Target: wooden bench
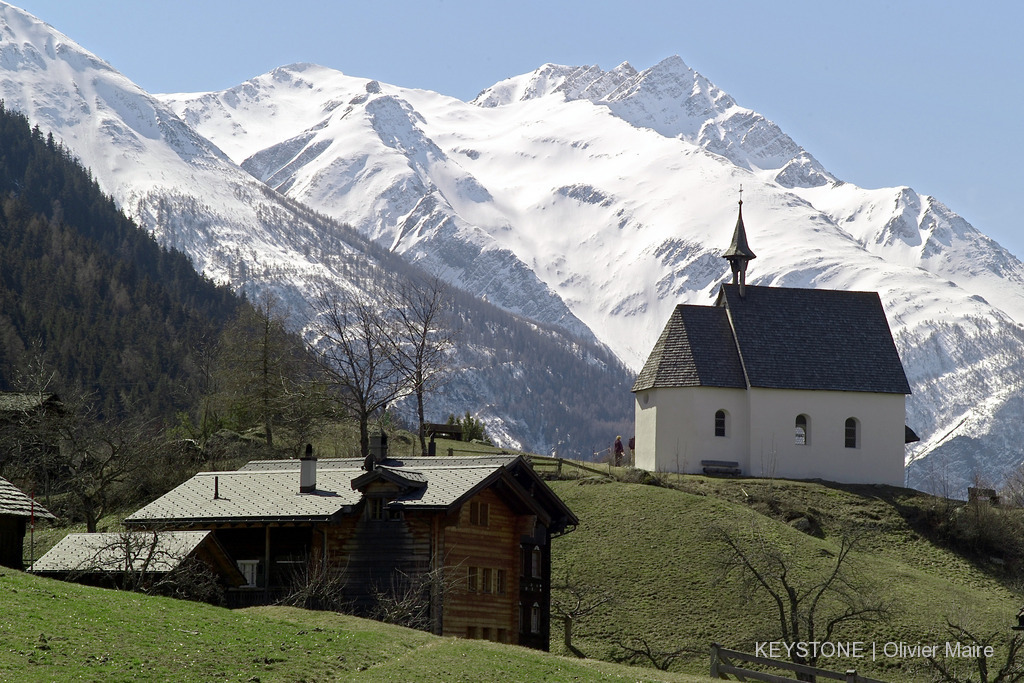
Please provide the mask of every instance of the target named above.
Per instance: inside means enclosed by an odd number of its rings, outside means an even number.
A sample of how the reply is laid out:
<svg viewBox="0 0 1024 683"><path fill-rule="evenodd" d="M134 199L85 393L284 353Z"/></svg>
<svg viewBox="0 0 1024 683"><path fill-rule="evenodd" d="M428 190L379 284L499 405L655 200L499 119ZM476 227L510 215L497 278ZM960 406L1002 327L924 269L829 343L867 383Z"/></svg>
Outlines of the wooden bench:
<svg viewBox="0 0 1024 683"><path fill-rule="evenodd" d="M738 462L734 461L706 460L702 460L701 463L704 474L713 476L717 475L732 476L737 476L741 474L741 470Z"/></svg>

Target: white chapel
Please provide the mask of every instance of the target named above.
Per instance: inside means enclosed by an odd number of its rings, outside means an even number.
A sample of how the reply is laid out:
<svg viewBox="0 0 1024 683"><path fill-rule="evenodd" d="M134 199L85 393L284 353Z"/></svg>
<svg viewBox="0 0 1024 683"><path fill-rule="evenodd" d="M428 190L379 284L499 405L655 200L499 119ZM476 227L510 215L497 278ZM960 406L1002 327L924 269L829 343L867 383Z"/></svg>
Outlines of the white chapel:
<svg viewBox="0 0 1024 683"><path fill-rule="evenodd" d="M793 479L820 479L844 483L904 484L904 444L917 438L905 424L905 401L910 389L878 293L746 285L747 263L757 257L747 244L741 204L731 245L722 256L732 264L733 282L722 285L714 306L677 305L635 383L635 466L651 471L722 473Z"/></svg>

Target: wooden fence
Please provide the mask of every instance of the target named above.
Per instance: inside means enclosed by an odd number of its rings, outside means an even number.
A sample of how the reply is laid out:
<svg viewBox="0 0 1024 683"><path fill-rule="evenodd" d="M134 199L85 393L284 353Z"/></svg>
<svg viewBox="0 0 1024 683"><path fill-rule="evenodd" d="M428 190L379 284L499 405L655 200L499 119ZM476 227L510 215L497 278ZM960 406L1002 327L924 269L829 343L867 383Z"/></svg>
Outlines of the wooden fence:
<svg viewBox="0 0 1024 683"><path fill-rule="evenodd" d="M552 473L559 477L579 476L580 477L596 475L606 477L612 477L611 464L590 463L584 464L578 461L545 456L529 455L527 458L537 473Z"/></svg>
<svg viewBox="0 0 1024 683"><path fill-rule="evenodd" d="M710 677L714 679L731 680L728 675L733 675L737 681L763 681L767 683L791 683L797 679L745 668L734 663L734 661L750 663L812 677L808 680L826 679L841 681L848 683L885 683L879 680L861 676L853 669L840 673L812 667L758 656L727 649L713 643L711 649Z"/></svg>

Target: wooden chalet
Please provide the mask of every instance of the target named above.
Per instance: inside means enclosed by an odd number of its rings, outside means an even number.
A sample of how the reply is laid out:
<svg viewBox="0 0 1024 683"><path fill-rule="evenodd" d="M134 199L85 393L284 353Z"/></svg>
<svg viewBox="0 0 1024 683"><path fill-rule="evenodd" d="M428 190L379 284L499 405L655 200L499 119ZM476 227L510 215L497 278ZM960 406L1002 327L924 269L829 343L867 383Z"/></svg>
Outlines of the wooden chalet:
<svg viewBox="0 0 1024 683"><path fill-rule="evenodd" d="M0 477L0 566L22 570L24 566L23 562L24 538L29 525L40 519L53 520L57 518L4 478Z"/></svg>
<svg viewBox="0 0 1024 683"><path fill-rule="evenodd" d="M238 606L274 602L292 591L296 577L321 566L343 575L343 599L356 613L369 614L378 595L399 584L430 576L432 581L422 600L429 601L430 630L440 635L479 638L547 650L550 627L551 540L575 528L577 519L521 456L433 457L398 459L317 459L309 451L299 460L252 461L236 472L202 472L125 520L131 528L209 529L247 579L245 585L231 591L231 604Z"/></svg>

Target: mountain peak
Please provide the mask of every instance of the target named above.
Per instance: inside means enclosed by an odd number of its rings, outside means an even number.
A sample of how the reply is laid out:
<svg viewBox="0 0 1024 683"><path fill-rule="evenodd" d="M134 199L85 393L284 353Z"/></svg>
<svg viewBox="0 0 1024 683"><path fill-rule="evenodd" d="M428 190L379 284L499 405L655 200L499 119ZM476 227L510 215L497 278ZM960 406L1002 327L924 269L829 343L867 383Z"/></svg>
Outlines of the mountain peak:
<svg viewBox="0 0 1024 683"><path fill-rule="evenodd" d="M19 8L0 2L0 67L5 71L30 72L40 72L59 65L77 72L93 69L113 73L117 73L108 63L84 49L67 36L48 24Z"/></svg>
<svg viewBox="0 0 1024 683"><path fill-rule="evenodd" d="M390 250L546 328L599 339L632 366L638 366L676 303L705 301L727 275L720 253L734 219L732 194L739 183L750 192L743 218L759 254L758 284L877 290L883 298L915 392L907 413L926 451L1010 459L1003 445L1024 439L1012 383L1024 370L1024 267L943 207L910 194L874 193L837 182L817 161L764 116L745 108L674 55L640 72L626 61L612 69L551 64L493 85L469 104L428 91L389 86L308 63L289 64L224 92L155 98L32 16L0 4L0 99L64 142L127 212L166 243L185 251L206 274L252 293L271 287L301 299L317 278L348 287L347 273ZM248 158L247 169L260 167L272 188L239 167ZM531 362L509 352L509 368ZM965 423L963 438L946 438ZM507 365L498 355L488 365Z"/></svg>

